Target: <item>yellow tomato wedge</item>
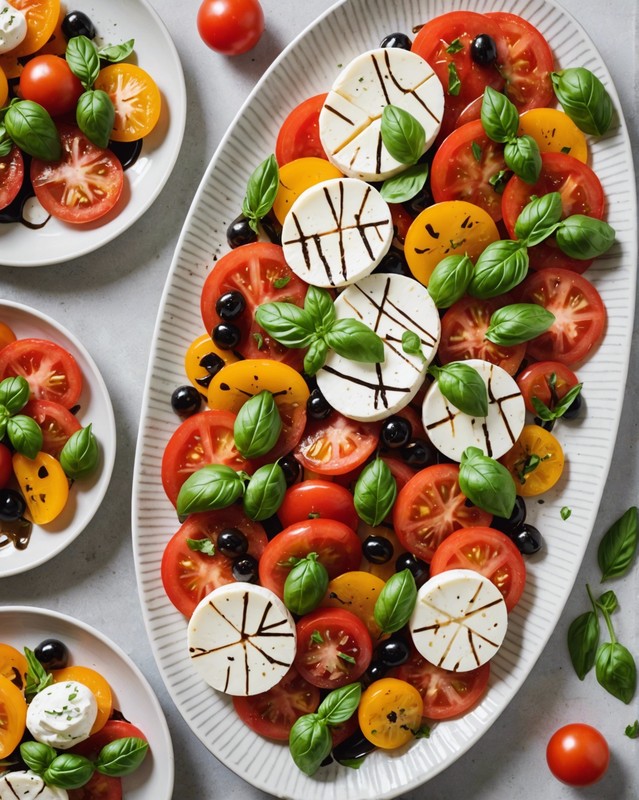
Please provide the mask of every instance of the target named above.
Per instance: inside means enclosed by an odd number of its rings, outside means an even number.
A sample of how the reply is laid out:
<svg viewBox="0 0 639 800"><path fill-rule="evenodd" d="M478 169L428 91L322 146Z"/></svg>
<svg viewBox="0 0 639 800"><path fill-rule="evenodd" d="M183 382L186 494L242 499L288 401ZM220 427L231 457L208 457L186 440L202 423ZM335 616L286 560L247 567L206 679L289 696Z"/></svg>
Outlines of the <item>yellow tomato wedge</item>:
<svg viewBox="0 0 639 800"><path fill-rule="evenodd" d="M307 384L299 373L288 365L268 359L246 359L226 366L215 375L209 385L208 403L211 408L230 411L236 414L248 399L262 391L268 391L272 393L278 408L285 406L294 407L305 406L310 393Z"/></svg>
<svg viewBox="0 0 639 800"><path fill-rule="evenodd" d="M534 496L542 493L553 487L560 478L564 468L564 455L560 443L552 434L540 426L536 425L527 425L523 429L521 434L514 447L499 460L507 468L513 477L518 495L525 497Z"/></svg>
<svg viewBox="0 0 639 800"><path fill-rule="evenodd" d="M4 71L0 65L0 108L6 105L8 97L8 83L7 78Z"/></svg>
<svg viewBox="0 0 639 800"><path fill-rule="evenodd" d="M96 671L88 667L76 665L52 671L53 683L62 683L66 681L75 681L87 687L95 696L98 707L97 717L91 729L91 735L102 729L110 717L113 706L113 701L111 687L104 677Z"/></svg>
<svg viewBox="0 0 639 800"><path fill-rule="evenodd" d="M25 730L27 706L26 701L20 689L6 677L0 675L0 759L6 758L13 752L20 742Z"/></svg>
<svg viewBox="0 0 639 800"><path fill-rule="evenodd" d="M358 719L361 730L365 737L376 746L383 749L394 749L402 746L411 740L422 724L423 701L419 691L413 686L405 681L394 678L384 678L371 684L362 695L358 711Z"/></svg>
<svg viewBox="0 0 639 800"><path fill-rule="evenodd" d="M25 656L19 651L11 645L4 643L0 643L0 676L8 679L23 692L24 688L28 666Z"/></svg>
<svg viewBox="0 0 639 800"><path fill-rule="evenodd" d="M54 31L60 15L60 0L12 0L9 4L25 14L27 25L27 35L18 47L9 52L10 57L15 58L33 54L41 48L49 39Z"/></svg>
<svg viewBox="0 0 639 800"><path fill-rule="evenodd" d="M159 120L161 108L161 97L159 89L152 77L138 66L127 63L117 63L108 66L101 70L95 83L95 89L103 90L110 96L115 108L115 123L110 138L115 141L126 142L137 140L146 136L153 130Z"/></svg>
<svg viewBox="0 0 639 800"><path fill-rule="evenodd" d="M563 111L547 108L537 108L524 112L519 118L519 135L529 134L537 143L541 153L554 152L566 153L584 163L588 162L588 148L586 138L573 121Z"/></svg>
<svg viewBox="0 0 639 800"><path fill-rule="evenodd" d="M33 460L19 453L14 454L12 460L14 473L26 502L29 516L36 525L45 525L56 519L65 507L69 493L69 482L59 462L52 456L44 452L39 452Z"/></svg>
<svg viewBox="0 0 639 800"><path fill-rule="evenodd" d="M189 347L185 355L185 369L188 379L197 390L204 395L208 395L208 387L215 372L215 367L218 357L226 364L234 363L239 360L231 351L218 348L208 334L203 334L195 339Z"/></svg>
<svg viewBox="0 0 639 800"><path fill-rule="evenodd" d="M374 617L374 609L376 601L385 584L382 579L368 572L362 571L349 571L338 576L329 582L326 594L321 604L321 607L344 608L354 614L365 623L374 643L382 638L382 632Z"/></svg>
<svg viewBox="0 0 639 800"><path fill-rule="evenodd" d="M279 188L273 206L273 210L278 221L282 224L291 207L299 195L309 188L321 182L332 179L342 177L342 173L333 165L325 159L313 157L307 157L294 160L279 168Z"/></svg>

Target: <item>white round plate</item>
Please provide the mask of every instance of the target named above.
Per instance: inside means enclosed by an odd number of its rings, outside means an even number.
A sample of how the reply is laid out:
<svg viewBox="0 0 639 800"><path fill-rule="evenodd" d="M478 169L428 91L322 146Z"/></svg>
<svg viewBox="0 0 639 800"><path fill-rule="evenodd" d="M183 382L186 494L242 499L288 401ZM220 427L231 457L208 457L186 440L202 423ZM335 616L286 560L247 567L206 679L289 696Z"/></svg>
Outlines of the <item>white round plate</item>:
<svg viewBox="0 0 639 800"><path fill-rule="evenodd" d="M171 800L174 778L173 747L165 718L154 692L144 676L127 654L108 638L83 622L66 615L40 608L25 606L0 606L0 642L7 643L22 652L25 646L32 650L46 638L58 639L66 644L70 653L70 664L90 667L104 676L113 691L114 708L122 712L125 718L140 729L148 739L150 747L148 755L138 770L123 779L123 793L126 800Z"/></svg>
<svg viewBox="0 0 639 800"><path fill-rule="evenodd" d="M457 759L487 730L524 682L554 629L576 577L591 532L609 468L624 395L634 311L636 256L636 204L633 167L626 126L622 118L608 135L591 143L592 164L603 184L608 203L607 218L616 230L617 243L605 257L598 259L586 274L602 294L609 315L605 341L578 373L585 386L587 413L581 422L558 425L556 431L570 464L558 485L539 503L528 501L529 519L545 534L546 550L527 560L528 578L523 598L510 617L507 640L493 661L489 689L479 706L461 718L436 725L429 739L416 741L397 753L374 752L357 771L331 764L309 779L293 765L287 747L266 741L250 731L234 716L229 699L208 689L189 668L184 641L186 622L165 597L159 573L163 548L178 525L174 511L164 495L160 479L162 450L178 423L168 404L171 391L185 380L182 365L185 348L201 331L198 309L201 286L217 257L226 252L225 227L239 212L247 180L252 169L273 151L279 126L295 104L330 87L341 65L374 46L391 31L411 32L414 26L442 13L460 9L519 12L547 37L560 65L581 65L594 71L607 85L620 118L622 108L602 59L580 24L550 0L345 0L327 12L289 46L256 87L226 135L203 178L184 227L167 282L155 333L137 452L133 501L134 550L145 622L167 688L191 729L221 762L258 788L279 796L309 800L351 800L393 797L426 781ZM559 511L565 505L573 512L564 522Z"/></svg>
<svg viewBox="0 0 639 800"><path fill-rule="evenodd" d="M33 524L30 542L26 549L18 550L10 544L0 548L0 578L17 574L38 566L52 558L70 544L87 526L100 506L108 487L113 469L116 450L116 433L113 409L105 383L94 361L83 345L68 331L51 318L27 306L13 302L0 300L0 321L8 325L19 339L26 338L48 339L64 347L75 357L83 377L83 387L78 403L80 407L76 416L84 428L90 423L100 445L100 464L94 476L75 482L71 489L66 507L58 518L44 528Z"/></svg>
<svg viewBox="0 0 639 800"><path fill-rule="evenodd" d="M109 0L103 3L96 0L61 0L67 11L78 10L85 12L96 25L98 44L116 44L133 38L135 42L134 54L126 61L135 62L155 79L162 96L162 112L156 128L144 140L141 153L136 163L125 171L125 185L121 198L111 212L97 222L81 225L70 225L52 218L40 229L32 230L20 223L0 224L0 265L24 267L43 266L70 260L96 250L128 229L153 203L171 174L182 143L186 117L186 93L183 72L177 51L163 22L147 0Z"/></svg>

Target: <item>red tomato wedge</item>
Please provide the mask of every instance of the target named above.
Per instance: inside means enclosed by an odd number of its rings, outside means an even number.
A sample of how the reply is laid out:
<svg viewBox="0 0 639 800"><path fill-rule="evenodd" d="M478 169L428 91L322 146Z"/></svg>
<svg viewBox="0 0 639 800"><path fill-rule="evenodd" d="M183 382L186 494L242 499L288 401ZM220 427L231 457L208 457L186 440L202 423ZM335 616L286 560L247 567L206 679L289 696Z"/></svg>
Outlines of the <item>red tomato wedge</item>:
<svg viewBox="0 0 639 800"><path fill-rule="evenodd" d="M281 523L285 527L314 518L320 518L337 520L356 530L359 523L359 518L355 509L352 493L342 486L332 482L323 480L307 480L288 488L284 500L277 513Z"/></svg>
<svg viewBox="0 0 639 800"><path fill-rule="evenodd" d="M24 176L24 161L20 150L15 145L8 155L0 157L0 211L10 205L18 194L23 182Z"/></svg>
<svg viewBox="0 0 639 800"><path fill-rule="evenodd" d="M68 790L68 794L69 800L122 800L123 796L121 778L104 775L96 771L86 785L76 789Z"/></svg>
<svg viewBox="0 0 639 800"><path fill-rule="evenodd" d="M560 362L552 361L543 361L532 364L524 369L517 377L517 384L522 394L527 410L536 415L537 411L533 403L534 396L552 410L563 397L575 386L579 383L577 376L565 365Z"/></svg>
<svg viewBox="0 0 639 800"><path fill-rule="evenodd" d="M57 458L71 435L81 429L81 425L73 414L66 408L58 403L45 400L34 400L29 401L21 413L31 417L38 423L43 433L43 443L41 450Z"/></svg>
<svg viewBox="0 0 639 800"><path fill-rule="evenodd" d="M352 420L335 411L323 420L311 420L294 452L296 457L304 467L322 475L341 475L349 472L364 462L374 451L378 444L380 427L379 423L366 423Z"/></svg>
<svg viewBox="0 0 639 800"><path fill-rule="evenodd" d="M319 94L304 101L294 108L287 117L281 127L277 139L275 151L277 163L281 166L300 158L309 157L326 158L326 154L320 140L319 133L319 115L328 94Z"/></svg>
<svg viewBox="0 0 639 800"><path fill-rule="evenodd" d="M0 350L0 381L8 377L19 376L23 377L29 382L32 398L55 402L67 408L71 408L78 402L82 389L82 375L75 359L66 349L55 343L48 340L31 338L16 340Z"/></svg>

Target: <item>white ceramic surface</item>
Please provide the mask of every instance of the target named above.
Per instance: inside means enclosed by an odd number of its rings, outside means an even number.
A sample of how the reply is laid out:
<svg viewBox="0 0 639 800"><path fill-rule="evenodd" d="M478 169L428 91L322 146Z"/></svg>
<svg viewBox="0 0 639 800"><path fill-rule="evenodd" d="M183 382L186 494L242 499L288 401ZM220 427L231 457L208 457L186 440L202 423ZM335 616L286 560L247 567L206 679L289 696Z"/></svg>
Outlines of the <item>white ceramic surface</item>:
<svg viewBox="0 0 639 800"><path fill-rule="evenodd" d="M126 719L142 730L149 742L150 750L141 767L133 774L123 778L123 793L127 800L171 800L174 776L173 747L164 714L147 680L130 658L112 641L81 621L60 613L27 606L2 606L0 610L0 641L10 644L22 652L25 646L33 650L45 638L55 638L65 642L70 652L70 664L89 667L101 673L110 684L114 697L114 708L120 710Z"/></svg>
<svg viewBox="0 0 639 800"><path fill-rule="evenodd" d="M0 300L0 320L9 326L19 338L37 338L50 340L64 347L75 357L83 377L83 387L78 403L80 408L76 416L84 428L91 422L100 446L100 464L94 476L74 483L70 491L69 500L61 515L49 525L41 527L34 524L28 548L19 551L10 544L0 549L0 578L26 571L47 561L64 549L83 531L97 511L107 490L112 474L116 450L116 435L114 414L107 388L95 362L82 344L68 331L48 316L21 304Z"/></svg>
<svg viewBox="0 0 639 800"><path fill-rule="evenodd" d="M130 227L151 205L162 189L171 173L181 147L186 117L186 93L182 68L177 51L163 22L147 0L62 0L66 9L84 11L93 21L97 30L97 42L101 44L120 43L131 38L135 39L135 49L130 61L134 61L154 78L162 94L162 112L157 126L144 141L142 151L136 163L125 171L125 184L121 198L111 212L96 222L83 225L70 225L51 218L41 229L31 230L20 223L0 224L0 266L42 266L62 262L90 253L113 239Z"/></svg>
<svg viewBox="0 0 639 800"><path fill-rule="evenodd" d="M134 552L145 621L160 671L176 705L200 740L228 767L259 788L281 797L327 800L392 797L433 777L467 750L495 720L525 680L555 627L578 571L595 518L611 460L626 379L634 308L636 256L636 197L628 136L623 121L601 140L592 143L592 164L603 184L608 200L607 218L617 231L617 244L587 272L604 298L609 315L605 341L578 373L585 384L587 414L581 422L558 425L556 432L570 463L560 482L540 503L528 502L529 519L545 533L546 549L528 561L528 579L523 598L511 616L507 640L494 661L488 695L469 715L436 726L429 740L421 740L394 754L375 752L357 772L333 764L309 779L295 768L285 747L267 742L245 728L232 713L229 700L207 689L188 668L184 642L185 621L165 597L158 572L164 546L179 524L159 482L162 449L177 424L169 403L170 391L184 381L183 354L190 341L202 331L198 312L200 287L215 258L226 252L225 227L238 214L246 181L253 167L272 152L279 125L295 103L329 88L341 65L394 30L410 31L417 24L443 11L468 8L479 11L505 10L524 15L546 35L560 64L587 66L606 82L618 112L621 108L604 63L579 23L549 0L452 0L347 0L331 10L292 43L260 82L224 138L202 181L180 238L161 304L148 378L136 460L133 505ZM573 512L564 522L559 511L565 504Z"/></svg>

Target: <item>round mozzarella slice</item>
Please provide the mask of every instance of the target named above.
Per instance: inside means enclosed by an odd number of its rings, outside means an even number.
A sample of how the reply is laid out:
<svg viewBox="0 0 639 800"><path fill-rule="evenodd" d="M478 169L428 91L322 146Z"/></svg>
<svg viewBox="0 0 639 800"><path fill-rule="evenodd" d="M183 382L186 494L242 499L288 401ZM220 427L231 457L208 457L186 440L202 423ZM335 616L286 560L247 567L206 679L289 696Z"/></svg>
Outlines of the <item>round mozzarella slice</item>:
<svg viewBox="0 0 639 800"><path fill-rule="evenodd" d="M510 450L521 433L525 420L525 407L522 395L515 381L504 369L489 362L477 359L470 359L463 362L477 370L486 383L488 394L488 415L484 417L473 417L462 412L443 396L436 381L429 388L422 406L422 420L430 441L442 454L459 462L466 447L477 447L490 457L497 459Z"/></svg>
<svg viewBox="0 0 639 800"><path fill-rule="evenodd" d="M425 131L424 152L430 147L440 129L444 108L444 92L440 81L428 63L415 53L397 48L381 48L366 52L355 58L338 76L323 106L319 120L320 138L329 160L346 175L369 181L381 181L406 169L406 165L393 158L382 142L381 119L384 107L394 105L409 113L420 122Z"/></svg>
<svg viewBox="0 0 639 800"><path fill-rule="evenodd" d="M429 579L419 590L417 601L409 625L415 647L426 660L440 668L460 672L468 671L477 668L492 658L500 647L506 634L508 621L505 601L499 589L487 578L475 571L459 569L443 572Z"/></svg>
<svg viewBox="0 0 639 800"><path fill-rule="evenodd" d="M294 620L282 601L269 589L242 582L220 586L201 600L189 621L187 637L190 659L204 681L215 689L235 696L248 696L266 691L276 685L292 666L296 651L296 632Z"/></svg>
<svg viewBox="0 0 639 800"><path fill-rule="evenodd" d="M42 777L31 770L20 770L3 774L0 778L0 800L45 800L68 800L68 794L65 789L46 785Z"/></svg>
<svg viewBox="0 0 639 800"><path fill-rule="evenodd" d="M362 181L348 178L337 178L317 184L303 192L293 204L284 222L282 233L282 245L286 261L294 272L306 282L319 287L341 287L370 274L388 251L394 235L393 224L389 207L377 190Z"/></svg>
<svg viewBox="0 0 639 800"><path fill-rule="evenodd" d="M27 34L27 24L25 14L20 10L16 8L5 0L0 0L0 54L7 53L16 48L25 38Z"/></svg>
<svg viewBox="0 0 639 800"><path fill-rule="evenodd" d="M384 341L384 361L378 364L354 362L331 351L325 365L316 375L319 388L331 406L349 418L365 421L379 420L389 416L406 406L415 395L423 382L428 365L434 356L440 339L440 319L437 309L426 288L415 280L400 275L375 274L344 290L334 303L338 319L353 318L363 322L376 332ZM405 352L402 345L402 338L406 331L414 332L421 340L423 357Z"/></svg>

